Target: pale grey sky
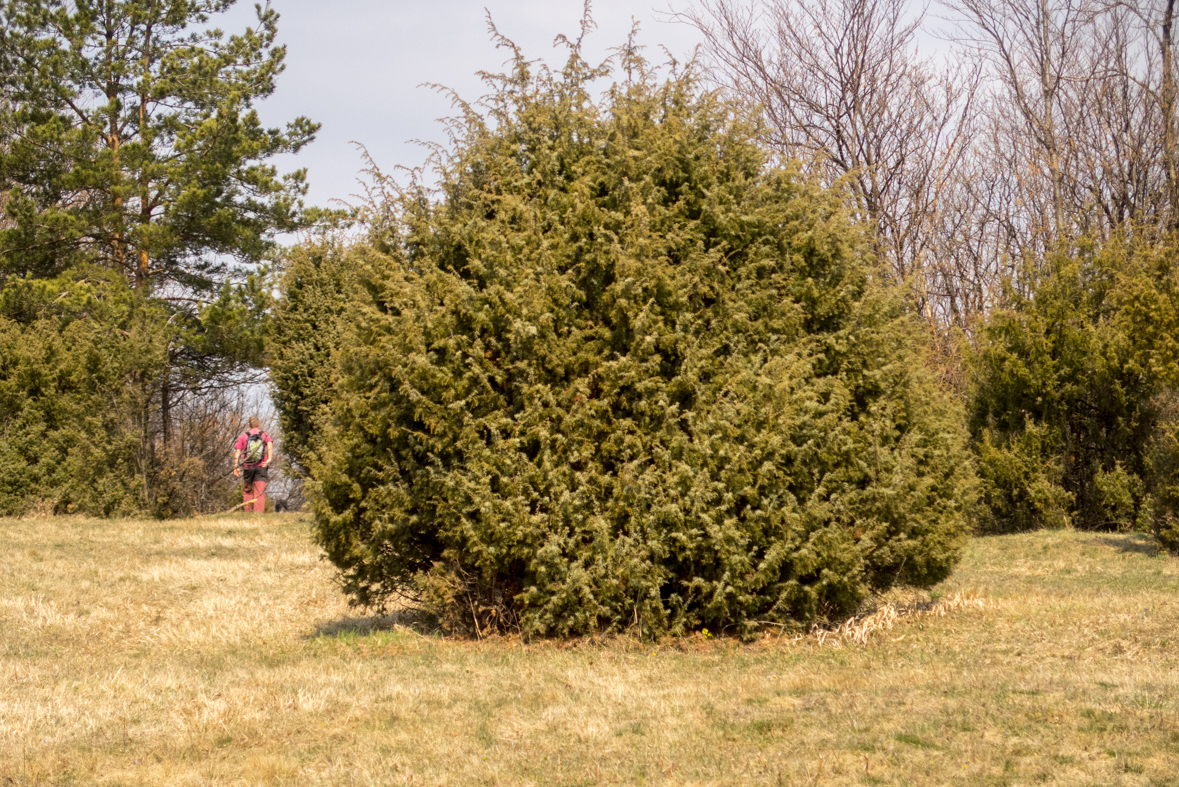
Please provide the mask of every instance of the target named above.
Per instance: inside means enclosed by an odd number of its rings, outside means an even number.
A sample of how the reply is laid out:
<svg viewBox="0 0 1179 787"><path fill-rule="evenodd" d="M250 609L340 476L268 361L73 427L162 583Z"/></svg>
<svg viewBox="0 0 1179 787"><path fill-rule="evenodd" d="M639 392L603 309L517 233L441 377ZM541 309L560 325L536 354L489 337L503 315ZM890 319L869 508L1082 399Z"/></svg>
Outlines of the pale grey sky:
<svg viewBox="0 0 1179 787"><path fill-rule="evenodd" d="M288 47L286 72L280 77L276 93L259 108L266 125L280 125L301 114L324 124L316 141L297 156L277 162L282 171L307 166L310 185L309 204L327 205L331 199L344 199L358 191L356 180L363 163L350 141L363 142L383 170L420 165L427 153L409 140L445 140L437 119L452 114L448 98L419 85L428 82L444 84L471 100L486 92L475 74L478 70L498 71L509 53L496 49L487 32L485 8L489 10L500 32L521 46L526 57L559 65L565 56L551 45L557 34L577 35L583 0L303 0L271 0L280 15L279 38ZM642 25L639 40L652 60L663 62L662 45L680 60L687 59L700 37L692 27L668 21L667 0L595 0L592 14L599 28L588 39L587 54L594 63L627 39L632 17ZM241 32L253 18L253 2L240 0L230 13L210 20L227 33Z"/></svg>

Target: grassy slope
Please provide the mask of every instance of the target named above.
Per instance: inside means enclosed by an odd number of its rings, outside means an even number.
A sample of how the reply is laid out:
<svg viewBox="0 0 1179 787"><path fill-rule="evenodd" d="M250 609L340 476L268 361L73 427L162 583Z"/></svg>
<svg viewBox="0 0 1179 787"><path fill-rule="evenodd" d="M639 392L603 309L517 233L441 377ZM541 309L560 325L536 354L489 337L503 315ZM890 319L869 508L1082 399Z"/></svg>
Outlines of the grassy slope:
<svg viewBox="0 0 1179 787"><path fill-rule="evenodd" d="M1157 556L1139 537L1055 532L974 541L956 577L938 591L958 601L893 619L885 609L862 645L854 635L768 640L752 645L700 638L651 648L630 640L570 645L448 641L397 626L371 630L342 603L298 516L169 522L72 520L0 521L0 784L648 784L1007 784L1114 785L1179 784L1179 561Z"/></svg>

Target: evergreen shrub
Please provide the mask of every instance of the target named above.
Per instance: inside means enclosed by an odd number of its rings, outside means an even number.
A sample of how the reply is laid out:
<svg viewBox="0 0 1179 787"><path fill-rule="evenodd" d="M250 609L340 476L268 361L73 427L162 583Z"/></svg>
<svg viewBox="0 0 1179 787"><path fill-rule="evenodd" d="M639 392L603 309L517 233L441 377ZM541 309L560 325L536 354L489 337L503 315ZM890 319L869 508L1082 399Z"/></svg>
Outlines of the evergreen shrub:
<svg viewBox="0 0 1179 787"><path fill-rule="evenodd" d="M353 278L351 271L352 264L342 243L323 238L292 249L285 257L280 285L282 296L274 305L268 361L272 386L272 398L279 416L284 439L283 448L297 472L305 472L313 454L315 435L333 397L335 370L335 355Z"/></svg>
<svg viewBox="0 0 1179 787"><path fill-rule="evenodd" d="M1114 238L1103 244L1084 243L1070 254L1058 254L1045 269L1029 279L1025 295L1012 295L1010 308L995 311L981 335L973 363L974 386L970 404L970 422L978 455L982 497L987 513L979 519L982 532L1010 532L1068 525L1091 530L1152 529L1161 541L1179 512L1179 457L1174 436L1179 426L1172 401L1179 376L1179 283L1173 270L1173 244Z"/></svg>
<svg viewBox="0 0 1179 787"><path fill-rule="evenodd" d="M1138 518L1154 536L1158 545L1172 553L1179 554L1179 403L1172 394L1162 406L1164 416L1147 450L1147 483L1149 490L1144 507L1145 511Z"/></svg>
<svg viewBox="0 0 1179 787"><path fill-rule="evenodd" d="M164 319L143 304L116 274L96 268L84 267L71 270L54 279L10 279L0 290L0 515L20 515L31 511L76 512L102 516L130 514L144 509L145 466L139 419L144 417L144 392L140 386L152 383L163 368L166 350L160 332Z"/></svg>
<svg viewBox="0 0 1179 787"><path fill-rule="evenodd" d="M402 594L424 603L451 625L556 636L634 627L644 635L706 627L749 635L763 622L799 621L848 614L869 594L900 583L927 587L947 577L959 554L971 499L973 474L962 417L926 374L918 333L873 281L865 244L837 199L771 163L738 109L699 88L690 71L661 82L630 46L617 55L624 78L596 101L588 88L605 70L588 68L575 47L563 71L535 68L517 54L510 74L488 78L496 90L452 126L454 144L439 160L437 193L411 185L388 208L381 249L358 246L347 257L358 286L345 297L327 414L313 432L312 489L317 535L356 604L379 605ZM295 405L310 390L309 408L324 389L276 379L286 419L304 418Z"/></svg>

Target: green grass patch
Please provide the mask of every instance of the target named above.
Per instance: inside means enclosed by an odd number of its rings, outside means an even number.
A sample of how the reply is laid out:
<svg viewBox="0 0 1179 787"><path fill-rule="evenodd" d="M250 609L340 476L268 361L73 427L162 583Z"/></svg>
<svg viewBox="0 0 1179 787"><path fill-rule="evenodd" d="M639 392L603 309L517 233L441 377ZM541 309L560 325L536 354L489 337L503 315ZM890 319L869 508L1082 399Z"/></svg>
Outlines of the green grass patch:
<svg viewBox="0 0 1179 787"><path fill-rule="evenodd" d="M902 733L895 736L896 741L918 748L934 750L940 749L941 747L915 735Z"/></svg>

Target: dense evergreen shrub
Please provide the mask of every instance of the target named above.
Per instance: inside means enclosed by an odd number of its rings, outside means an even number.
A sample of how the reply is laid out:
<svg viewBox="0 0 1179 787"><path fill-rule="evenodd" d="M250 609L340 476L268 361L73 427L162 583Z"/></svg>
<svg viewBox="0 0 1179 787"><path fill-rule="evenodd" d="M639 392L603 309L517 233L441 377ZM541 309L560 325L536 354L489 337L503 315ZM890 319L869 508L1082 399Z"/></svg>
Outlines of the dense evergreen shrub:
<svg viewBox="0 0 1179 787"><path fill-rule="evenodd" d="M472 106L454 127L454 146L440 162L438 198L410 187L389 211L395 217L385 250L357 248L350 258L361 282L346 301L328 418L314 433L313 492L318 537L356 603L373 606L401 593L418 598L455 625L514 626L531 635L559 635L636 626L644 633L706 627L749 633L761 622L847 614L869 593L901 583L928 586L946 577L959 554L973 478L961 415L932 385L911 326L872 280L863 242L833 197L772 166L736 109L699 88L689 72L660 83L631 49L619 54L624 79L595 104L587 86L603 72L585 67L575 48L565 68L556 74L517 58L480 113ZM289 384L275 378L292 424L318 403L320 384ZM288 278L289 304L303 296Z"/></svg>
<svg viewBox="0 0 1179 787"><path fill-rule="evenodd" d="M1012 298L1012 307L995 312L982 333L973 365L974 388L969 411L978 453L983 499L990 514L980 521L984 532L1009 532L1070 524L1085 529L1159 528L1174 515L1179 477L1174 477L1174 407L1168 407L1176 384L1179 292L1173 271L1174 249L1168 244L1113 240L1102 246L1086 245L1070 255L1059 255L1032 283L1029 296Z"/></svg>
<svg viewBox="0 0 1179 787"><path fill-rule="evenodd" d="M144 510L145 477L152 470L145 459L140 420L145 416L145 392L164 367L163 317L149 308L115 274L95 268L80 268L53 279L10 279L0 291L0 515L17 515L33 510L113 515Z"/></svg>
<svg viewBox="0 0 1179 787"><path fill-rule="evenodd" d="M313 454L314 439L334 392L335 376L335 354L352 284L351 262L342 243L321 239L293 249L285 259L280 287L282 296L274 305L271 344L268 361L272 383L272 397L279 416L284 438L284 452L295 463L295 472L304 472Z"/></svg>

